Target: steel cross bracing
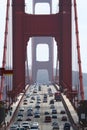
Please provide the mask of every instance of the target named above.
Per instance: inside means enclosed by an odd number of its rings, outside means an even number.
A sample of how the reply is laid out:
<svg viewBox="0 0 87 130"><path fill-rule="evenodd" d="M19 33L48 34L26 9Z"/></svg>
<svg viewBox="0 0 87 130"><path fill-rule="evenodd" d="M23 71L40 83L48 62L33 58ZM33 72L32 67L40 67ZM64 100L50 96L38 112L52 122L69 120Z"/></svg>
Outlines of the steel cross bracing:
<svg viewBox="0 0 87 130"><path fill-rule="evenodd" d="M47 37L39 36L41 37L37 36L39 37L32 37L32 69L33 67L32 72L32 80L31 78L32 83L38 82L37 79L38 70L46 70L48 74L48 80L52 82L53 82L53 60L54 62L53 55L53 50L54 48L53 39L54 38L50 37L45 36ZM47 57L49 57L47 61L38 61L37 58L37 47L39 44L42 45L48 45L49 50L48 54L49 56ZM35 8L37 3L45 3L45 2L49 4L50 8L50 14L52 14L52 0L44 0L46 1L42 0L34 0L33 3L33 8L32 6L33 10L33 14L37 13L35 12ZM41 52L44 53L46 52ZM44 79L44 76L43 77Z"/></svg>
<svg viewBox="0 0 87 130"><path fill-rule="evenodd" d="M60 72L59 83L60 85L68 88L69 91L72 91L72 86L71 65L71 1L69 0L66 1L62 0L59 3L59 13L50 15L30 15L25 13L24 10L24 4L25 6L24 0L13 0L13 86L15 90L15 86L18 86L21 82L23 89L25 85L25 55L27 42L29 38L29 37L36 36L50 36L55 37L56 40L58 44L57 43L59 50L59 68ZM20 54L19 51L19 47L20 49ZM67 43L67 47L66 45ZM19 59L21 60L18 60Z"/></svg>

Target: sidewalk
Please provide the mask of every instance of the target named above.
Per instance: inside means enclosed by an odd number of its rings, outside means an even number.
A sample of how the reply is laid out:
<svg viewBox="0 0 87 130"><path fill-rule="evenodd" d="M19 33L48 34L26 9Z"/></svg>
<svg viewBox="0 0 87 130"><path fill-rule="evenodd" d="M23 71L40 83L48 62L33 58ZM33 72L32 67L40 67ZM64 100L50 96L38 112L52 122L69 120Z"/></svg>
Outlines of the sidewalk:
<svg viewBox="0 0 87 130"><path fill-rule="evenodd" d="M8 128L12 121L16 113L21 101L24 96L25 93L22 93L21 92L17 98L17 101L12 104L11 107L12 109L8 111L8 113L6 117L5 118L5 127L4 125L1 129L0 127L0 130L8 130ZM26 92L29 86L28 84L25 89L25 92Z"/></svg>

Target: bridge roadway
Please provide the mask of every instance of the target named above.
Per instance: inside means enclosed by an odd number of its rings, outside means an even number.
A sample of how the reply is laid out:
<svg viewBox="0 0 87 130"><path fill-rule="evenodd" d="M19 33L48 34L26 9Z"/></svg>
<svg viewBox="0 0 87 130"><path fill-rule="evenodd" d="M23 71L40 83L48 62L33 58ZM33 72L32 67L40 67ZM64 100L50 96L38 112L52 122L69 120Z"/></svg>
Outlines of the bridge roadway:
<svg viewBox="0 0 87 130"><path fill-rule="evenodd" d="M46 85L42 85L41 87L41 91L37 91L36 93L37 88L38 90L38 85L31 85L23 97L17 110L16 111L15 116L13 117L9 126L6 130L10 130L10 128L15 122L19 124L20 125L28 118L27 114L27 110L31 107L33 109L33 113L35 113L36 110L37 112L37 108L35 108L35 106L37 103L37 96L40 97L41 100L39 112L40 112L40 118L35 118L34 115L30 117L31 119L31 121L29 121L30 125L34 122L38 122L39 124L39 126L40 130L51 130L53 129L52 122L56 121L57 123L58 121L59 129L60 130L64 130L64 126L65 122L69 122L70 123L69 119L66 113L66 111L62 102L63 101L56 101L58 102L54 101L54 104L56 111L57 109L57 114L54 115L57 115L57 119L53 119L53 117L52 120L50 123L46 123L45 121L45 117L44 112L47 111L49 112L51 117L52 117L52 108L49 108L53 105L51 103L50 105L50 100L53 99L54 99L54 94L53 96L49 96L48 93L48 88L51 88L52 92L53 93L57 92L56 91L55 87L52 85L49 86L49 87ZM18 114L21 108L24 108L24 111L22 112L23 116L22 121L17 121L18 119ZM44 94L47 94L47 100L46 104L44 101L43 103L43 98ZM63 116L66 116L67 117L67 121L61 121L61 120ZM65 114L61 114L61 112L60 114L61 110L65 111ZM70 130L74 130L76 129L73 129L72 124L71 125ZM33 97L35 98L35 100L30 98Z"/></svg>

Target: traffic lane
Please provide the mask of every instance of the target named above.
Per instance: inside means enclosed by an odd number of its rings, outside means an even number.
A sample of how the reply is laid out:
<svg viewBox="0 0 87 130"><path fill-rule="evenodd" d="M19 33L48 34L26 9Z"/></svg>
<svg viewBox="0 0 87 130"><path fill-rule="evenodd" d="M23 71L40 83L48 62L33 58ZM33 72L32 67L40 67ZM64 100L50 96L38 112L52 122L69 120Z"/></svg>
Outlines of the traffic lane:
<svg viewBox="0 0 87 130"><path fill-rule="evenodd" d="M40 126L40 129L43 130L43 128L47 127L45 128L50 129L52 129L52 124L51 126L52 123L46 123L44 122L45 118L44 112L47 111L49 111L51 116L52 116L51 112L52 110L50 108L50 104L49 103L52 98L55 98L53 97L49 97L48 95L48 99L47 103L44 103L42 102L43 98L43 94L47 92L46 88L44 87L43 86L43 90L40 96L41 98L41 102L40 106L41 104L40 113L41 113L40 118L34 118L32 115L31 119L32 117L32 121L30 122L35 122L33 121L39 122ZM56 121L60 124L61 124L61 128L63 128L64 124L64 122L61 122L61 117L60 110L63 109L64 109L62 103L60 102L55 102L54 105L55 103L55 107L57 110L57 115L58 119L56 119ZM22 107L26 108L25 109L23 116L23 120L25 121L26 119L27 113L26 115L28 107L29 106L31 106L31 104L29 104L29 100L31 100L29 97L28 102L26 105L22 104ZM33 104L32 102L32 107L34 110L35 111L36 98ZM55 120L55 119L52 119L52 122L55 121Z"/></svg>

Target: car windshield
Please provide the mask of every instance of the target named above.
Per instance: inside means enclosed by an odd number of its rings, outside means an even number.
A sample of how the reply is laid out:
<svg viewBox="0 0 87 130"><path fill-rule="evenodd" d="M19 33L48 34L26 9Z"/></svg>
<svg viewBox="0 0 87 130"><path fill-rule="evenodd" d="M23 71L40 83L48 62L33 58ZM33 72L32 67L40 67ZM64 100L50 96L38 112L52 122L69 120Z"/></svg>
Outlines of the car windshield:
<svg viewBox="0 0 87 130"><path fill-rule="evenodd" d="M28 125L30 123L27 122L23 122L22 125Z"/></svg>

